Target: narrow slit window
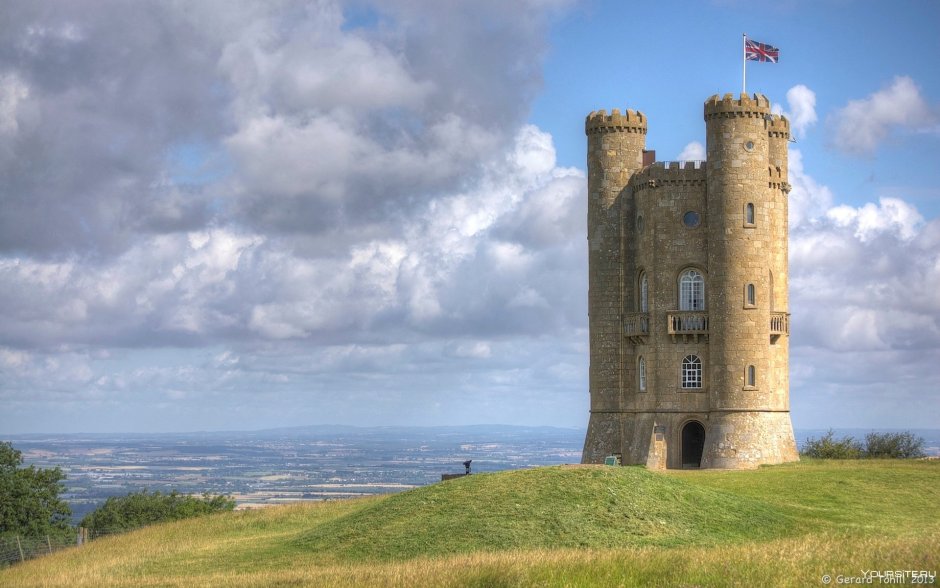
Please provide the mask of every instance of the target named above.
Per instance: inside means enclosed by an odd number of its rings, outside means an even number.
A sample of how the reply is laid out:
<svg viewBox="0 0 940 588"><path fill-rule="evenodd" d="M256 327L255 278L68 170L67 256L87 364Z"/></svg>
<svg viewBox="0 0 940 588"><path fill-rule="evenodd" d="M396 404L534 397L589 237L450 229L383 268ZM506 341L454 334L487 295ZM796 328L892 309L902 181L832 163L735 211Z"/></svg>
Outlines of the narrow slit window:
<svg viewBox="0 0 940 588"><path fill-rule="evenodd" d="M747 284L746 289L746 305L750 307L756 306L756 288L754 284Z"/></svg>
<svg viewBox="0 0 940 588"><path fill-rule="evenodd" d="M756 387L756 367L753 365L748 365L746 373L746 385L749 387Z"/></svg>
<svg viewBox="0 0 940 588"><path fill-rule="evenodd" d="M645 272L640 276L640 312L648 312L648 278Z"/></svg>
<svg viewBox="0 0 940 588"><path fill-rule="evenodd" d="M745 224L751 225L755 224L755 211L753 203L747 203L745 209Z"/></svg>
<svg viewBox="0 0 940 588"><path fill-rule="evenodd" d="M646 363L645 358L641 357L640 356L638 364L638 372L639 388L640 392L646 392Z"/></svg>

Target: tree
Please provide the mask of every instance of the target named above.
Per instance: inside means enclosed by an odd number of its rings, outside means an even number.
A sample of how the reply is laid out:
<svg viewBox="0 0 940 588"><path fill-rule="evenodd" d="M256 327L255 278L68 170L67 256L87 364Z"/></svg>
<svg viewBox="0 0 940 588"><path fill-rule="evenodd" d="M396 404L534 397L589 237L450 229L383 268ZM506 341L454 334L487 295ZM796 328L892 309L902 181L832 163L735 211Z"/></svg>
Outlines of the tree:
<svg viewBox="0 0 940 588"><path fill-rule="evenodd" d="M890 433L877 433L873 432L866 435L865 445L850 436L835 440L831 428L827 434L818 440L811 438L807 440L802 449L801 454L808 457L830 459L891 458L899 459L923 457L924 438L915 436L912 432Z"/></svg>
<svg viewBox="0 0 940 588"><path fill-rule="evenodd" d="M126 531L152 524L189 518L218 512L234 510L235 502L230 496L204 494L200 497L179 494L176 490L168 494L162 494L158 491L151 493L144 490L121 497L111 497L101 506L83 518L80 525L88 529L92 536Z"/></svg>
<svg viewBox="0 0 940 588"><path fill-rule="evenodd" d="M22 453L14 448L10 442L0 442L0 537L18 535L26 537L40 537L47 536L66 539L74 538L74 530L70 525L71 509L58 495L66 490L61 483L66 477L60 468L42 469L34 466L22 467Z"/></svg>
<svg viewBox="0 0 940 588"><path fill-rule="evenodd" d="M925 456L923 448L925 442L923 438L916 436L912 432L890 433L877 433L873 432L866 435L866 457L873 458L916 458Z"/></svg>
<svg viewBox="0 0 940 588"><path fill-rule="evenodd" d="M813 438L809 438L804 445L801 454L808 457L826 459L859 459L863 454L863 448L861 444L852 437L846 437L838 440L834 439L833 431L830 429L827 434L818 440Z"/></svg>

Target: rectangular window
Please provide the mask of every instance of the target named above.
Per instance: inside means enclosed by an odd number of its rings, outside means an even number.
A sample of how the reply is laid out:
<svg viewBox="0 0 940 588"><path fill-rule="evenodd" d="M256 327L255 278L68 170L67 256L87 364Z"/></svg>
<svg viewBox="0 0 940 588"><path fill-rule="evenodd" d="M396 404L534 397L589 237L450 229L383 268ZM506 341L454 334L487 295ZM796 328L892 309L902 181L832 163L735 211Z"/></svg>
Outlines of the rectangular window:
<svg viewBox="0 0 940 588"><path fill-rule="evenodd" d="M700 358L694 355L690 355L685 358L682 363L681 382L682 389L698 389L702 387L702 363Z"/></svg>

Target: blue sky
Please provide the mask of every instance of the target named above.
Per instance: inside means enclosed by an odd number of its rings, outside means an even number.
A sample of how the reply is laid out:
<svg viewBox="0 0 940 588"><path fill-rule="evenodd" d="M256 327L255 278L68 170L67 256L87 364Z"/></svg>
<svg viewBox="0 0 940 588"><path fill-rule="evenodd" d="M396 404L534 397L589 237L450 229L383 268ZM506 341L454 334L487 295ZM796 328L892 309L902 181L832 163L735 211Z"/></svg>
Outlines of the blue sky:
<svg viewBox="0 0 940 588"><path fill-rule="evenodd" d="M583 118L593 109L634 108L649 116L648 146L663 160L699 157L704 143L703 103L712 93L741 92L741 33L780 48L780 64L748 63L748 91L765 93L797 130L790 157L791 402L795 427L933 427L940 410L940 88L937 2L794 1L761 4L734 1L635 3L547 1L444 3L429 0L137 3L75 2L0 2L0 277L0 432L220 430L328 423L367 425L497 423L585 427L588 417L584 145Z"/></svg>

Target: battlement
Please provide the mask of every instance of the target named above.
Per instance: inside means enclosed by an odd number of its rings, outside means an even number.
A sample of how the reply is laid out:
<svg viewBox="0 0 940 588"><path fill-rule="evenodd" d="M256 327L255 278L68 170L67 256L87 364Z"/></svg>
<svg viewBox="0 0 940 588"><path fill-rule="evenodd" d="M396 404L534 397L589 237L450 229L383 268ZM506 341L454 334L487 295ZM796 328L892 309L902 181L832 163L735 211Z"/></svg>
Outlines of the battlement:
<svg viewBox="0 0 940 588"><path fill-rule="evenodd" d="M790 135L790 127L788 119L782 115L772 115L770 119L767 122L768 135L771 137L789 139Z"/></svg>
<svg viewBox="0 0 940 588"><path fill-rule="evenodd" d="M720 98L717 94L710 97L705 103L705 120L721 117L764 117L770 113L770 100L762 94L754 94L752 97L742 93L737 99L730 92Z"/></svg>
<svg viewBox="0 0 940 588"><path fill-rule="evenodd" d="M656 162L646 167L634 175L630 182L636 191L670 185L704 185L706 181L706 161L688 160L690 161L666 161Z"/></svg>
<svg viewBox="0 0 940 588"><path fill-rule="evenodd" d="M608 116L606 110L595 111L586 116L585 127L585 133L590 134L610 132L629 132L647 134L647 117L641 112L628 109L625 113L621 113L619 109L613 109Z"/></svg>

